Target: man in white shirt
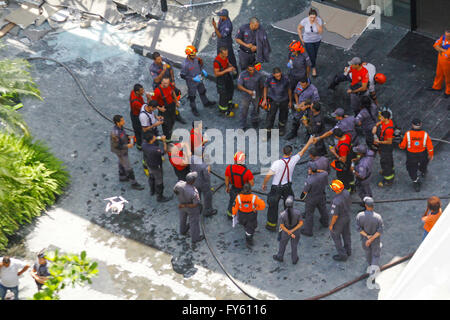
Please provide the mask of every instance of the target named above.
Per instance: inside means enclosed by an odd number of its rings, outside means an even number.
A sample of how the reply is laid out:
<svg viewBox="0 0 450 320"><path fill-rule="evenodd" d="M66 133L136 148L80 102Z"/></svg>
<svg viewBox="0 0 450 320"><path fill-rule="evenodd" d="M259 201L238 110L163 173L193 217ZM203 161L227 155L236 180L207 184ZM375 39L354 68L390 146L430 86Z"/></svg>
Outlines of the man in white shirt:
<svg viewBox="0 0 450 320"><path fill-rule="evenodd" d="M282 197L284 203L289 195L295 196L292 189L292 177L295 166L313 142L313 138L310 138L307 143L299 153L293 156L292 155L292 148L289 144L283 148L283 158L273 162L269 171L264 179L262 187L263 192L267 190L267 183L273 175L272 184L267 200L269 207L268 206L266 229L270 231L276 231L276 229L278 218L278 209L279 201Z"/></svg>
<svg viewBox="0 0 450 320"><path fill-rule="evenodd" d="M23 274L29 267L29 265L19 260L12 258L8 256L4 256L1 260L0 265L0 299L4 300L8 289L13 292L15 297L14 299L17 300L19 299L19 288L18 290L19 282L19 276Z"/></svg>

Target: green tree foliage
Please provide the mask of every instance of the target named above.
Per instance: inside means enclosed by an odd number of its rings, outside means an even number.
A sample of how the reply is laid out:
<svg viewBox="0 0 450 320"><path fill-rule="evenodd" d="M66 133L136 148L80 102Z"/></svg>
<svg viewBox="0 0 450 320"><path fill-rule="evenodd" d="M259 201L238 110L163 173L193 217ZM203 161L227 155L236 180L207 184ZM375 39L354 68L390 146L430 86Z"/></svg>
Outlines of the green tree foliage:
<svg viewBox="0 0 450 320"><path fill-rule="evenodd" d="M98 271L97 266L97 262L91 262L86 256L86 252L84 251L79 254L59 254L58 250L53 251L55 252L45 255L50 264L49 271L50 275L44 284L41 291L36 293L33 298L35 300L60 300L59 292L69 285L75 286L76 285L84 285L86 282L90 284L92 283L92 278L97 275Z"/></svg>
<svg viewBox="0 0 450 320"><path fill-rule="evenodd" d="M54 157L43 143L38 141L33 141L26 124L19 113L15 110L20 101L20 97L26 95L41 99L40 93L27 70L31 67L26 60L18 59L2 59L0 63L0 250L5 249L8 241L7 236L13 234L22 224L31 222L33 217L39 216L42 210L54 203L56 195L61 194L63 188L67 185L69 176L61 161Z"/></svg>
<svg viewBox="0 0 450 320"><path fill-rule="evenodd" d="M21 224L30 223L33 218L40 215L42 210L54 203L56 195L61 194L63 189L67 185L69 176L61 161L51 154L46 146L40 141L33 142L31 137L27 136L20 137L13 134L4 133L0 131L0 250L4 250L7 243L7 236L13 234Z"/></svg>

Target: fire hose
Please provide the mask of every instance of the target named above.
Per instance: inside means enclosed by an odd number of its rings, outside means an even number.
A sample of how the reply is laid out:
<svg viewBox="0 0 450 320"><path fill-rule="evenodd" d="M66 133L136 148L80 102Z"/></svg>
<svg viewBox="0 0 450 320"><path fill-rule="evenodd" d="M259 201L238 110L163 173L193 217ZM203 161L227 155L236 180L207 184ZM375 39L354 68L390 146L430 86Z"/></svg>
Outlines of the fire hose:
<svg viewBox="0 0 450 320"><path fill-rule="evenodd" d="M32 61L34 60L51 61L63 67L72 77L79 88L83 96L91 107L103 118L109 122L114 123L111 119L102 113L88 95L86 91L78 78L68 66L61 62L52 58L46 57L30 57L26 60ZM243 289L226 269L217 256L211 246L208 239L204 223L204 217L202 214L201 221L201 227L205 237L205 242L213 257L225 274L239 290L251 299L258 300L258 299L254 297ZM347 287L368 277L368 272L360 276L337 287L328 292L305 299L307 300L318 300L333 294ZM413 252L393 262L382 266L379 270L383 271L388 269L411 258L413 256L414 252ZM376 203L400 202L411 201L418 201L427 200L428 196L424 198L392 199L393 200L377 200ZM214 194L223 187L226 183L221 183L218 188L214 188L213 194ZM224 181L224 178L211 170L211 174ZM256 191L252 192L262 195L267 195L267 193ZM449 196L441 196L440 199L449 199ZM134 131L129 128L124 128L132 133ZM449 143L448 141L437 139L441 142ZM303 161L298 163L301 164L307 163L309 161ZM303 200L295 199L298 202L304 202Z"/></svg>

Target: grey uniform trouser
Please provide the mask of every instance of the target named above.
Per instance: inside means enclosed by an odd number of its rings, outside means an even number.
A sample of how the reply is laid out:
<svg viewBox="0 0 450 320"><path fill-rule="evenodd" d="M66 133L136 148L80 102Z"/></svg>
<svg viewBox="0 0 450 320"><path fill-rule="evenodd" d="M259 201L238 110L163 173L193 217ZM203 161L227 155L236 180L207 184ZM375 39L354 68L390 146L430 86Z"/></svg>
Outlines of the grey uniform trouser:
<svg viewBox="0 0 450 320"><path fill-rule="evenodd" d="M184 209L179 209L180 217L180 233L184 235L187 231L188 229L188 225L187 220L189 217L189 228L191 239L194 242L198 241L200 237L200 227L199 223L200 217L200 212L199 208L190 209L190 208L187 210L183 208Z"/></svg>
<svg viewBox="0 0 450 320"><path fill-rule="evenodd" d="M329 232L335 244L336 249L338 253L341 257L348 257L351 253L351 242L350 223L350 219L346 222L338 222L333 226L333 230Z"/></svg>
<svg viewBox="0 0 450 320"><path fill-rule="evenodd" d="M364 91L366 92L359 94L358 92L357 94L353 93L350 94L350 99L351 107L355 115L355 116L359 113L361 104L361 98L364 96L369 96L369 90Z"/></svg>
<svg viewBox="0 0 450 320"><path fill-rule="evenodd" d="M255 63L256 61L256 52L252 53L247 53L239 49L238 56L239 54L239 63L241 70L242 71L246 70L249 65Z"/></svg>
<svg viewBox="0 0 450 320"><path fill-rule="evenodd" d="M360 199L362 200L367 196L372 197L372 192L370 184L371 182L371 176L369 176L369 177L364 180L363 180L356 178L356 185Z"/></svg>
<svg viewBox="0 0 450 320"><path fill-rule="evenodd" d="M366 256L367 263L370 265L375 265L380 266L379 259L380 261L381 249L381 242L379 237L375 239L369 247L366 247L365 242L366 244L367 238L363 237L361 239L362 244L362 248L364 249Z"/></svg>
<svg viewBox="0 0 450 320"><path fill-rule="evenodd" d="M199 194L201 199L203 203L203 209L205 213L212 211L212 201L213 195L211 189L211 188L208 184L208 186L202 188L198 188Z"/></svg>
<svg viewBox="0 0 450 320"><path fill-rule="evenodd" d="M320 216L320 221L322 225L328 226L328 214L326 208L326 199L325 195L318 197L312 197L308 199L308 194L305 201L305 223L303 228L305 232L311 234L313 231L313 224L314 212L316 208L319 210Z"/></svg>
<svg viewBox="0 0 450 320"><path fill-rule="evenodd" d="M206 96L206 90L205 86L203 82L196 82L192 80L187 80L186 82L188 89L188 100L189 98L191 108L195 108L196 106L195 100L196 96L197 91L204 106L205 105L209 102L209 100Z"/></svg>
<svg viewBox="0 0 450 320"><path fill-rule="evenodd" d="M291 242L291 257L293 262L295 262L298 258L298 254L297 250L300 238L300 228L293 233L295 235L295 239L291 238L285 231L281 231L281 238L279 242L279 249L277 254L277 258L282 259L283 259L285 251L286 248L289 241Z"/></svg>
<svg viewBox="0 0 450 320"><path fill-rule="evenodd" d="M242 95L243 95L241 102L240 123L241 128L245 128L247 125L247 117L250 105L251 104L252 106L250 114L251 121L252 125L256 125L259 121L258 108L259 97L258 96L254 99L249 95L243 91Z"/></svg>
<svg viewBox="0 0 450 320"><path fill-rule="evenodd" d="M136 182L133 169L131 167L128 156L128 152L122 152L120 153L114 153L117 155L119 162L118 161L119 173L119 177L122 178L128 177L132 183Z"/></svg>

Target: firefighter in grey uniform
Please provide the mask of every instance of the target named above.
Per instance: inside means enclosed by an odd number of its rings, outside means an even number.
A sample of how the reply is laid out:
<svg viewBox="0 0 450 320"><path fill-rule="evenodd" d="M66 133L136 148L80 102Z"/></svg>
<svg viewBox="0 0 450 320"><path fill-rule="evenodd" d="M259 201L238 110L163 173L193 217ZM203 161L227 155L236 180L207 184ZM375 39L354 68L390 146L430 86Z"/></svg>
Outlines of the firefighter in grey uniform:
<svg viewBox="0 0 450 320"><path fill-rule="evenodd" d="M219 54L219 47L226 47L228 50L228 57L229 61L235 68L237 71L237 64L236 59L233 48L233 42L232 38L233 26L231 21L229 17L229 13L227 9L223 9L215 14L219 16L219 21L217 25L214 19L211 21L217 36L217 54Z"/></svg>
<svg viewBox="0 0 450 320"><path fill-rule="evenodd" d="M328 174L330 173L330 169L329 162L327 157L321 155L318 150L314 147L309 150L309 152L310 162L314 162L316 165L318 170L323 170L328 172Z"/></svg>
<svg viewBox="0 0 450 320"><path fill-rule="evenodd" d="M205 239L204 235L200 235L200 227L199 222L201 210L201 203L199 193L194 184L197 177L197 172L191 172L186 175L186 181L181 180L177 182L173 189L174 193L176 194L180 204L178 205L180 216L180 234L186 235L189 230L190 233L192 244ZM186 222L189 217L189 223Z"/></svg>
<svg viewBox="0 0 450 320"><path fill-rule="evenodd" d="M191 159L192 161L190 168L191 172L196 172L197 176L194 185L199 192L200 197L203 201L204 216L211 216L217 214L217 210L212 208L212 199L213 197L211 189L210 169L210 165L204 162L204 159L194 154Z"/></svg>
<svg viewBox="0 0 450 320"><path fill-rule="evenodd" d="M246 70L249 64L255 64L257 71L261 71L261 64L264 62L268 62L271 50L265 30L261 27L258 19L254 17L250 19L250 24L245 24L240 27L236 36L236 41L239 45L239 63L241 70Z"/></svg>
<svg viewBox="0 0 450 320"><path fill-rule="evenodd" d="M157 202L166 202L172 199L172 197L168 198L163 195L164 186L163 183L163 178L162 157L165 152L167 152L166 137L162 135L163 147L162 151L160 147L153 132L148 131L143 134L143 154L145 163L149 171L149 183L151 191L151 195L153 195L153 190L157 195ZM153 183L154 187L152 188Z"/></svg>
<svg viewBox="0 0 450 320"><path fill-rule="evenodd" d="M373 150L374 136L371 129L377 124L378 109L377 105L371 101L371 99L367 96L363 96L361 99L361 106L360 111L355 118L356 124L361 127L364 134L366 143L369 148Z"/></svg>
<svg viewBox="0 0 450 320"><path fill-rule="evenodd" d="M243 92L242 97L241 103L240 122L240 127L246 130L247 128L247 117L250 104L252 104L252 108L250 114L252 127L257 129L259 126L259 102L261 98L264 85L265 78L260 72L256 71L253 64L249 64L246 70L242 70L239 76L237 83L237 89Z"/></svg>
<svg viewBox="0 0 450 320"><path fill-rule="evenodd" d="M301 212L297 209L293 208L294 200L293 196L290 196L286 199L285 204L286 210L280 213L280 217L279 221L280 225L280 234L279 249L277 254L273 256L273 259L282 262L287 244L290 239L291 245L291 255L293 264L297 264L299 259L297 250L300 237L300 229L303 225L303 221L301 217Z"/></svg>
<svg viewBox="0 0 450 320"><path fill-rule="evenodd" d="M197 50L194 46L187 46L185 52L187 55L187 57L183 63L182 68L180 72L180 77L185 80L187 85L188 91L188 98L190 102L190 105L192 112L195 116L199 116L195 101L196 97L197 90L199 94L204 107L209 107L214 105L217 103L215 101L211 101L207 98L206 93L206 89L203 83L203 76L207 77L207 72L203 68L203 60L197 57L196 58Z"/></svg>
<svg viewBox="0 0 450 320"><path fill-rule="evenodd" d="M304 78L309 78L310 73L312 64L307 52L302 45L300 41L293 40L289 46L290 51L288 55L288 60L287 66L289 70L289 74L288 72L290 82L291 90L295 90L296 87L299 81Z"/></svg>
<svg viewBox="0 0 450 320"><path fill-rule="evenodd" d="M381 235L383 232L383 221L381 215L375 212L374 211L374 200L370 197L366 197L364 200L366 210L358 213L356 217L356 222L357 230L361 235L361 243L366 255L366 259L369 266L373 265L380 266L381 244Z"/></svg>
<svg viewBox="0 0 450 320"><path fill-rule="evenodd" d="M320 222L323 227L328 227L328 214L326 208L326 198L325 189L328 184L328 173L325 171L319 171L316 164L309 162L308 174L303 191L300 197L300 199L305 201L305 225L301 232L304 235L309 237L313 236L313 228L314 212L316 208L319 210L320 216Z"/></svg>
<svg viewBox="0 0 450 320"><path fill-rule="evenodd" d="M306 110L310 109L312 103L318 102L320 99L317 88L312 84L309 83L307 78L302 78L298 83L294 91L295 105L292 111L293 117L293 122L292 129L286 139L291 139L297 136L297 132L300 126L302 118L306 113Z"/></svg>
<svg viewBox="0 0 450 320"><path fill-rule="evenodd" d="M334 128L326 132L316 139L317 141L322 140L332 135L334 129L339 128L343 131L344 134L350 134L352 143L355 147L358 143L358 139L355 127L356 120L354 116L345 115L345 111L341 108L337 108L331 115L338 121Z"/></svg>
<svg viewBox="0 0 450 320"><path fill-rule="evenodd" d="M128 149L133 147L134 143L130 142L129 138L124 129L125 119L120 115L115 115L113 118L114 124L115 124L110 134L110 144L111 152L117 155L119 162L118 161L119 173L119 181L131 181L131 188L138 190L142 190L145 188L135 180L134 170L131 167L128 156Z"/></svg>
<svg viewBox="0 0 450 320"><path fill-rule="evenodd" d="M330 187L336 194L331 203L331 211L330 209L331 220L329 228L331 237L333 240L338 254L333 256L333 259L337 261L346 261L352 252L351 247L350 218L351 197L349 192L344 188L344 184L339 180L333 180Z"/></svg>
<svg viewBox="0 0 450 320"><path fill-rule="evenodd" d="M278 119L279 135L283 136L285 132L285 129L288 117L288 112L289 108L292 108L292 92L289 86L289 81L288 77L281 73L281 68L275 67L272 72L272 76L267 79L264 85L263 99L261 105L264 107L270 106L267 116L266 123L266 127L268 131L268 137L270 137L270 132L273 127L278 110L279 112Z"/></svg>
<svg viewBox="0 0 450 320"><path fill-rule="evenodd" d="M359 145L353 148L353 152L357 153L357 158L352 159L353 172L356 178L356 189L357 187L359 197L363 200L367 196L372 197L372 191L370 186L372 175L372 170L375 156L375 152L369 149L364 145Z"/></svg>

